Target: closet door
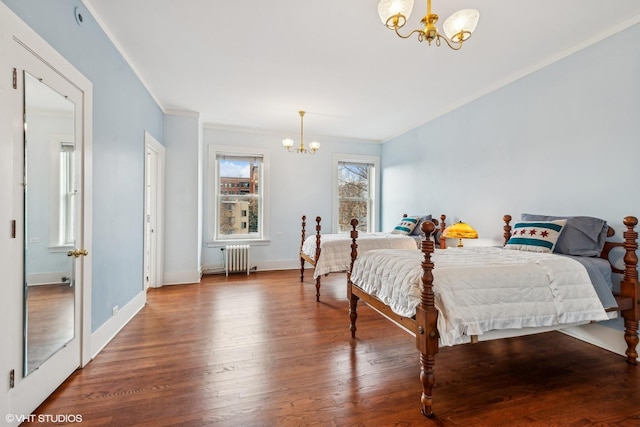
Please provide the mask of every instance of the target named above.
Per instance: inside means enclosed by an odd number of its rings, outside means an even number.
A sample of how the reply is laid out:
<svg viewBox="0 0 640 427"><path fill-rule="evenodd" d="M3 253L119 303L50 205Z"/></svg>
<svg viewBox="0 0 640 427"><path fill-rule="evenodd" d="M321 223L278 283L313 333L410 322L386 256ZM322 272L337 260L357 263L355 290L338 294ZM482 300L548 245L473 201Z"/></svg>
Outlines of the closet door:
<svg viewBox="0 0 640 427"><path fill-rule="evenodd" d="M9 371L9 389L4 393L0 409L14 419L4 418L8 425L17 425L52 393L71 374L90 360L91 207L90 202L90 159L92 90L90 82L22 22L2 13L0 37L0 49L7 60L11 83L1 102L1 110L10 119L0 124L1 131L8 137L1 147L11 158L10 182L2 182L4 195L7 183L10 195L0 217L10 217L11 232L8 240L2 240L0 247L10 259L6 279L0 291L8 309L0 315L4 325L9 325L4 342L8 344L0 361Z"/></svg>

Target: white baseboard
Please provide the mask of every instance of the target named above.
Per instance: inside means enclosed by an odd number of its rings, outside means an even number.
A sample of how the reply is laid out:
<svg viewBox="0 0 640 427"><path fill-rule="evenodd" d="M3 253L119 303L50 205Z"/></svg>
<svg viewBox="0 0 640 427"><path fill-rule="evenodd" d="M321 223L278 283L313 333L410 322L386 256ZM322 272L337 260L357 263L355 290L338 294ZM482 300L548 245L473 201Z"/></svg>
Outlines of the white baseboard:
<svg viewBox="0 0 640 427"><path fill-rule="evenodd" d="M163 285L189 284L199 283L201 278L201 271L180 271L176 272L164 272L164 281Z"/></svg>
<svg viewBox="0 0 640 427"><path fill-rule="evenodd" d="M71 274L68 272L47 272L45 273L34 273L26 275L26 281L29 286L48 284L54 284L63 283L62 278L66 276L68 277Z"/></svg>
<svg viewBox="0 0 640 427"><path fill-rule="evenodd" d="M94 358L117 334L146 304L146 291L142 291L137 295L128 303L94 332L91 334L91 357Z"/></svg>
<svg viewBox="0 0 640 427"><path fill-rule="evenodd" d="M627 347L624 338L624 332L619 330L595 323L562 329L561 332L609 351L626 357L625 352ZM636 360L640 361L640 357Z"/></svg>
<svg viewBox="0 0 640 427"><path fill-rule="evenodd" d="M300 270L300 260L291 261L293 260L275 260L277 261L256 262L252 262L253 271L266 271L289 270ZM216 264L202 266L203 274L216 274L225 273L225 269L224 265ZM306 268L312 268L312 266L306 263Z"/></svg>

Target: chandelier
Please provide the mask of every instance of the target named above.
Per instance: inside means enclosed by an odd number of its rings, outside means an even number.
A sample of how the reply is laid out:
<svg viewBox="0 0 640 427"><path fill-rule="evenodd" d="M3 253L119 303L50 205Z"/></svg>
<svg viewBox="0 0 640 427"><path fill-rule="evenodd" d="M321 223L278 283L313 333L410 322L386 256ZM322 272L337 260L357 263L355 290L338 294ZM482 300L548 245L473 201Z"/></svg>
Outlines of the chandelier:
<svg viewBox="0 0 640 427"><path fill-rule="evenodd" d="M320 142L310 142L308 151L304 146L303 137L303 118L305 114L305 111L299 111L300 119L300 142L298 148L293 148L295 142L291 139L283 139L282 143L285 149L290 152L294 152L303 154L307 153L311 154L315 154L318 150L320 146Z"/></svg>
<svg viewBox="0 0 640 427"><path fill-rule="evenodd" d="M410 38L413 34L417 35L418 41L427 41L429 45L435 40L436 45L440 46L443 39L451 49L457 50L462 47L463 42L467 40L475 29L477 25L479 17L479 11L475 9L466 9L456 12L446 19L443 25L444 35L439 32L436 26L439 17L431 11L431 0L427 0L427 14L422 18L421 22L424 27L420 29L416 29L405 35L401 34L399 31L406 23L411 13L413 6L413 0L380 0L378 4L378 11L380 18L387 28L394 30L399 37L404 38Z"/></svg>

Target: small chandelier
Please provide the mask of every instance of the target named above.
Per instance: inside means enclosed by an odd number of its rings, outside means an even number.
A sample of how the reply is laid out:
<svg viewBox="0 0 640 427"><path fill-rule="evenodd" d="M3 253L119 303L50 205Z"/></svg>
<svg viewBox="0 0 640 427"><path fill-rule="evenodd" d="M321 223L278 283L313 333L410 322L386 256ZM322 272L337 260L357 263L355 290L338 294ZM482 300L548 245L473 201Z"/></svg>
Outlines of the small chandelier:
<svg viewBox="0 0 640 427"><path fill-rule="evenodd" d="M315 154L320 148L320 143L314 141L309 144L309 151L304 147L303 138L303 118L305 114L305 111L299 111L300 119L300 142L298 147L294 149L294 141L291 139L283 139L282 143L285 149L290 152L294 152L303 154L307 153L311 154Z"/></svg>
<svg viewBox="0 0 640 427"><path fill-rule="evenodd" d="M427 41L429 46L434 39L437 46L441 46L441 40L444 40L451 49L458 50L462 47L463 42L467 40L475 29L477 25L479 17L479 11L475 9L466 9L456 12L444 21L443 28L445 35L440 34L436 26L439 16L431 12L431 0L427 0L427 14L422 18L421 22L425 28L420 29L416 29L405 35L401 34L398 30L402 28L406 23L411 13L413 6L413 0L380 0L378 4L378 11L380 18L387 28L394 30L399 37L404 38L410 38L413 34L417 34L418 42Z"/></svg>

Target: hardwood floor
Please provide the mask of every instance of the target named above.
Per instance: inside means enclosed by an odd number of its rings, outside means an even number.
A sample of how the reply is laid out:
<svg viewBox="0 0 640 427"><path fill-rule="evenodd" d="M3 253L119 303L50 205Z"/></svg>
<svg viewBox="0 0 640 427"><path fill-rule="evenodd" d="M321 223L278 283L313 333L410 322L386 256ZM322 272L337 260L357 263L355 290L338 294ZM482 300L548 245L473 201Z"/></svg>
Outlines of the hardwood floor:
<svg viewBox="0 0 640 427"><path fill-rule="evenodd" d="M169 286L148 291L148 304L90 364L73 374L35 413L82 415L82 426L195 426L215 424L222 426L431 426L436 425L459 426L636 426L640 425L640 366L627 365L622 357L556 332L545 334L441 349L436 359L435 420L421 416L418 356L413 337L363 305L359 309L357 340L350 339L345 277L341 273L323 277L321 302L317 303L310 271L305 283L300 285L297 270L233 275L206 276L200 285Z"/></svg>
<svg viewBox="0 0 640 427"><path fill-rule="evenodd" d="M27 326L27 349L28 371L34 370L72 339L74 335L74 288L67 283L31 286L27 286Z"/></svg>

